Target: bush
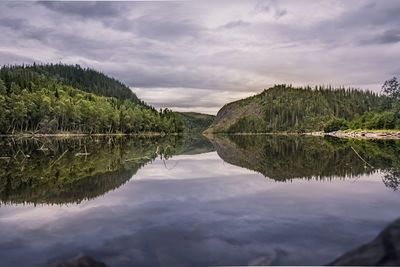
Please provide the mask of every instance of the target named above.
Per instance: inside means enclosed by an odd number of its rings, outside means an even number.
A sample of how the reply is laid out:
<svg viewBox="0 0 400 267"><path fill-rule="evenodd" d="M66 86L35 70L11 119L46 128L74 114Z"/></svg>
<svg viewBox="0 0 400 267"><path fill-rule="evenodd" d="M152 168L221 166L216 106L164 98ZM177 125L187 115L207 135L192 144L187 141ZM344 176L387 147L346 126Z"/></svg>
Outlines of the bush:
<svg viewBox="0 0 400 267"><path fill-rule="evenodd" d="M391 111L387 111L382 113L371 112L367 112L363 114L360 118L354 120L349 123L349 127L352 129L356 129L360 128L365 129L394 129L398 127L397 124L398 117L395 112Z"/></svg>
<svg viewBox="0 0 400 267"><path fill-rule="evenodd" d="M334 118L327 122L324 127L324 132L332 132L340 130L345 130L349 128L347 120Z"/></svg>

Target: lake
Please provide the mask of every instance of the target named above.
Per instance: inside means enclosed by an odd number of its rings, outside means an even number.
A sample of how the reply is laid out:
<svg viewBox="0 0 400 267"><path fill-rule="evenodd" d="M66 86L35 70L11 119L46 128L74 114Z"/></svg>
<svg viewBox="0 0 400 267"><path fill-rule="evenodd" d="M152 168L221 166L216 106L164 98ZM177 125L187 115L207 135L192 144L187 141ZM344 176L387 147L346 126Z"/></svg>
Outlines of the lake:
<svg viewBox="0 0 400 267"><path fill-rule="evenodd" d="M140 137L20 138L0 138L0 250L1 266L44 266L65 261L83 253L112 266L200 266L233 265L321 265L329 263L342 254L371 240L388 224L400 216L400 140L357 140L303 136L215 136L209 139L199 136Z"/></svg>

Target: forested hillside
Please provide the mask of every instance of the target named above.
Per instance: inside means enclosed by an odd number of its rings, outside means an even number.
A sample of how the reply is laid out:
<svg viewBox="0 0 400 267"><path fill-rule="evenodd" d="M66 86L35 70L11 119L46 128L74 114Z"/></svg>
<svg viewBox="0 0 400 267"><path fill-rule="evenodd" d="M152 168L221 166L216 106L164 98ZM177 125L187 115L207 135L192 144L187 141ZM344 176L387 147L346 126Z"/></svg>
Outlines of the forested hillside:
<svg viewBox="0 0 400 267"><path fill-rule="evenodd" d="M183 119L185 127L185 132L188 133L200 133L207 129L212 123L214 121L215 117L214 115L205 114L193 112L179 112Z"/></svg>
<svg viewBox="0 0 400 267"><path fill-rule="evenodd" d="M381 111L386 109L385 104L386 97L367 91L340 88L338 89L318 87L311 89L310 87L304 88L295 88L284 85L277 85L257 95L225 105L218 113L214 122L206 132L211 133L226 132L230 133L249 132L255 133L260 132L296 132L317 131L322 130L325 124L330 120L334 118L342 118L348 120L352 120L359 117L366 112L371 111Z"/></svg>
<svg viewBox="0 0 400 267"><path fill-rule="evenodd" d="M127 86L98 72L76 66L62 65L5 66L0 69L0 133L51 133L66 132L89 133L106 133L173 132L182 132L184 127L182 118L174 112L166 110L159 112L153 108L146 105L136 97Z"/></svg>
<svg viewBox="0 0 400 267"><path fill-rule="evenodd" d="M8 88L10 87L12 82L13 82L21 88L31 88L30 82L34 83L36 86L43 87L47 82L49 80L60 83L64 85L68 85L74 88L101 96L114 97L120 100L130 100L136 103L144 104L128 87L119 81L113 78L111 78L97 71L91 69L83 68L78 65L50 64L42 65L32 64L34 65L11 66L3 67L1 70L1 77ZM40 79L40 77L45 77L45 79Z"/></svg>

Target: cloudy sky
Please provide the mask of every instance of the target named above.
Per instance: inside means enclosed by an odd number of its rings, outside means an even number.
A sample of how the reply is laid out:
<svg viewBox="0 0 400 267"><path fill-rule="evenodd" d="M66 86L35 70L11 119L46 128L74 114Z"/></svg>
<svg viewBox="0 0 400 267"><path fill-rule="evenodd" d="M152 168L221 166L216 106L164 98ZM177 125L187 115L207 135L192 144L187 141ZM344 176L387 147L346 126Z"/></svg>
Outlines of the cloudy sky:
<svg viewBox="0 0 400 267"><path fill-rule="evenodd" d="M361 0L322 1L304 0L280 1L276 0L232 1L165 1L113 2L6 1L0 0L0 64L43 62L60 62L94 68L119 79L131 87L139 97L156 107L171 108L175 110L214 113L225 103L257 93L274 84L289 83L296 85L307 85L326 84L351 86L378 91L384 81L400 73L400 0L373 1Z"/></svg>

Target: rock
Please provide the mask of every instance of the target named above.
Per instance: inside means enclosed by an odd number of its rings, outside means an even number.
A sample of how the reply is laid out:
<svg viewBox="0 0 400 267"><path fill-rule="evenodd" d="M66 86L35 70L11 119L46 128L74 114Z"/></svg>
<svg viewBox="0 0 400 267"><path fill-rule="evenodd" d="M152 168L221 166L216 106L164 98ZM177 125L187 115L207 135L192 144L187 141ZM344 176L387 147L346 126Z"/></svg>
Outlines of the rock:
<svg viewBox="0 0 400 267"><path fill-rule="evenodd" d="M102 262L97 261L86 255L83 254L78 256L73 259L69 260L65 262L54 265L52 266L57 267L106 267L106 265Z"/></svg>
<svg viewBox="0 0 400 267"><path fill-rule="evenodd" d="M355 265L360 266L383 265L400 266L400 219L398 219L387 227L372 241L362 246L343 255L328 265L343 266L350 266Z"/></svg>

